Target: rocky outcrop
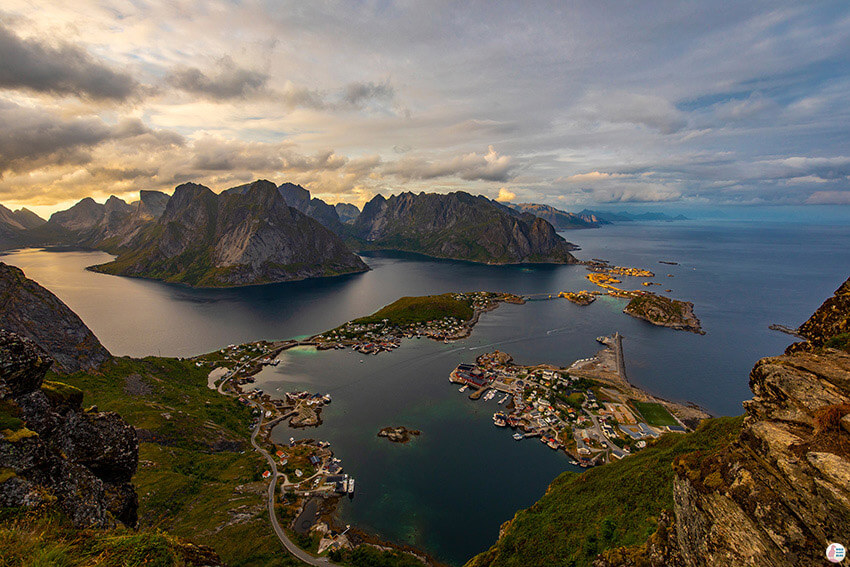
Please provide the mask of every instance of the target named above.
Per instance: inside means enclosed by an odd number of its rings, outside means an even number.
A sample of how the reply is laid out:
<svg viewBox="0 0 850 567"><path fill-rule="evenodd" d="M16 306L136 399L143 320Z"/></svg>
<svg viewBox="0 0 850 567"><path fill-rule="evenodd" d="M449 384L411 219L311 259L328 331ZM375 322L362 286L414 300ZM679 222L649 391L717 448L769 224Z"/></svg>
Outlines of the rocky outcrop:
<svg viewBox="0 0 850 567"><path fill-rule="evenodd" d="M745 403L745 423L738 438L721 452L707 456L696 452L678 458L674 463L675 554L685 567L780 566L799 567L825 564L824 553L830 542L846 543L850 524L850 353L825 346L835 336L845 332L850 306L847 300L850 279L800 328L811 341L789 347L785 355L758 360L749 377L754 397ZM632 562L608 554L597 563L601 567L636 565ZM645 565L660 566L668 563L651 561Z"/></svg>
<svg viewBox="0 0 850 567"><path fill-rule="evenodd" d="M421 431L414 429L409 429L403 426L398 426L396 427L385 427L380 430L377 435L381 437L385 438L391 442L404 444L411 440L412 438L421 434Z"/></svg>
<svg viewBox="0 0 850 567"><path fill-rule="evenodd" d="M77 528L108 527L119 521L131 527L137 524L137 496L130 482L138 463L138 441L135 430L114 413L81 409L82 391L64 384L44 381L44 377L52 362L48 355L33 342L5 330L0 330L0 506L34 509L56 503Z"/></svg>
<svg viewBox="0 0 850 567"><path fill-rule="evenodd" d="M573 263L577 261L569 251L577 248L557 235L552 225L540 218L522 214L482 196L475 197L463 192L444 194L408 193L391 196L388 200L379 194L367 204L353 225L354 232L364 248L397 250L418 253L430 256L497 264L540 263Z"/></svg>
<svg viewBox="0 0 850 567"><path fill-rule="evenodd" d="M275 185L268 181L259 180L249 185L228 190L218 195L202 185L188 183L177 187L160 219L146 228L129 243L115 261L92 268L97 271L119 275L150 278L202 287L218 287L251 285L360 272L369 269L359 257L352 253L338 237L315 220L288 206Z"/></svg>
<svg viewBox="0 0 850 567"><path fill-rule="evenodd" d="M528 203L511 204L511 207L521 212L530 214L543 219L550 223L557 230L566 230L582 228L597 228L599 223L582 217L574 213L563 211L548 205Z"/></svg>
<svg viewBox="0 0 850 567"><path fill-rule="evenodd" d="M344 224L350 225L354 223L360 213L360 209L355 205L347 203L336 203L334 207L340 221Z"/></svg>
<svg viewBox="0 0 850 567"><path fill-rule="evenodd" d="M277 188L288 205L316 220L326 228L338 234L342 231L342 224L336 208L317 198L311 198L310 192L302 186L290 183L283 183Z"/></svg>
<svg viewBox="0 0 850 567"><path fill-rule="evenodd" d="M644 320L658 326L693 332L699 334L705 334L701 327L699 319L693 313L693 303L680 301L656 294L646 292L630 300L623 312L633 317Z"/></svg>
<svg viewBox="0 0 850 567"><path fill-rule="evenodd" d="M56 362L58 369L64 372L95 369L110 358L110 354L80 318L52 293L24 275L20 269L0 263L0 328L8 330L30 339L42 346Z"/></svg>

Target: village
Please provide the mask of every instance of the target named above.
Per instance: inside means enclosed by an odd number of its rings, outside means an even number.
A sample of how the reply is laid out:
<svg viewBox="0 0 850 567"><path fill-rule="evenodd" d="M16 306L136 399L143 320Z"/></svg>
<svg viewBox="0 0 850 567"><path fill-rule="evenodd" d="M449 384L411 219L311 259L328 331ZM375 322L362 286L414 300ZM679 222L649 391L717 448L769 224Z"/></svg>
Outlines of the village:
<svg viewBox="0 0 850 567"><path fill-rule="evenodd" d="M525 300L511 293L475 292L446 294L442 296L426 296L419 298L404 298L371 316L353 320L335 329L312 337L310 341L320 350L351 348L362 354L377 354L399 348L402 339L425 338L446 342L467 338L481 314L496 308L502 302L522 304ZM396 305L405 300L418 301L415 305ZM460 314L466 308L465 317ZM453 302L446 307L445 301Z"/></svg>
<svg viewBox="0 0 850 567"><path fill-rule="evenodd" d="M459 392L469 391L471 400L494 401L498 409L493 416L494 426L514 429L513 438L518 441L535 438L553 450L563 450L574 464L587 467L608 463L613 459L620 459L645 447L649 441L669 432L683 433L689 429L685 423L668 410L669 403L660 403L644 392L636 398L633 386L622 387L619 375L620 335L596 339L607 346L597 356L577 361L569 368L556 368L548 365L526 366L514 364L510 355L497 351L479 356L473 364L460 364L451 374L449 380L460 385ZM596 373L596 379L587 376Z"/></svg>

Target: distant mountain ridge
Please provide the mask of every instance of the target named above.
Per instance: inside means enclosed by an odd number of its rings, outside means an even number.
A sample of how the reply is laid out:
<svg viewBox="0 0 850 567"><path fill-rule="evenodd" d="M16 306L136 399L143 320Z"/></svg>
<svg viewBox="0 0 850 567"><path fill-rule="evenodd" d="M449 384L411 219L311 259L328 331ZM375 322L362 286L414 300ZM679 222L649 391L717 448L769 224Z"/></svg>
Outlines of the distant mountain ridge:
<svg viewBox="0 0 850 567"><path fill-rule="evenodd" d="M203 287L252 285L361 272L369 269L337 236L314 219L289 206L275 185L269 181L259 180L247 185L225 191L218 195L205 186L189 183L177 186L159 220L147 225L130 241L126 243L118 257L112 262L91 268L102 273L157 279Z"/></svg>
<svg viewBox="0 0 850 567"><path fill-rule="evenodd" d="M26 232L43 225L46 221L34 213L24 208L13 211L0 204L0 247L5 248L19 246L26 243Z"/></svg>
<svg viewBox="0 0 850 567"><path fill-rule="evenodd" d="M666 213L656 212L637 213L600 211L585 209L576 214L583 219L601 224L609 224L619 222L648 221L678 221L689 220L687 217L681 214L674 216L667 215Z"/></svg>
<svg viewBox="0 0 850 567"><path fill-rule="evenodd" d="M557 230L566 230L584 228L595 228L599 226L598 222L581 216L581 215L564 211L548 205L529 203L518 203L509 205L515 209L542 218L551 224Z"/></svg>
<svg viewBox="0 0 850 567"><path fill-rule="evenodd" d="M557 235L552 225L540 218L521 213L482 196L476 197L464 192L444 194L406 192L386 198L379 194L366 204L352 227L354 236L364 248L396 250L419 253L429 256L498 264L541 263L573 263L577 261L570 252L575 246Z"/></svg>

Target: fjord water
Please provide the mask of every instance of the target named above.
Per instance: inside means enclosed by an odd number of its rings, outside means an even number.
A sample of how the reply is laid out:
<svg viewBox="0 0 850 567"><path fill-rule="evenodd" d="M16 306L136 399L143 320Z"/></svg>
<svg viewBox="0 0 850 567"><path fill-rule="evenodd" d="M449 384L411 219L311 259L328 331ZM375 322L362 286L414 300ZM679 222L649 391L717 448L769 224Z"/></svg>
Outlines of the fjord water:
<svg viewBox="0 0 850 567"><path fill-rule="evenodd" d="M496 348L513 354L518 362L568 364L599 349L594 337L618 330L624 335L629 378L662 398L693 401L717 414L740 414L742 400L748 398L747 373L759 357L780 353L793 338L766 329L770 323L799 324L847 277L850 265L849 226L691 221L676 223L636 223L563 233L567 239L580 245L579 258L605 258L619 265L646 267L657 273L655 290L672 289L671 296L692 301L708 335L702 336L655 327L620 313L625 302L606 297L585 308L562 300L530 302L523 306L505 305L483 317L469 339L449 344L423 340L406 342L394 352L367 357L348 351L316 352L310 348L286 351L279 366L263 370L256 383L270 393L300 388L332 393L334 401L323 413L323 426L295 433L280 426L274 433L279 440L307 436L330 440L347 471L357 478L358 495L341 510L344 520L387 538L416 545L449 563L458 564L495 541L499 526L517 510L534 502L557 474L570 468L565 458L535 441L516 442L490 422L497 402L471 402L446 380L455 364ZM74 309L114 354L183 356L210 351L231 343L314 334L371 311L402 296L470 290L540 293L591 288L581 266L496 267L394 254L374 254L365 258L373 271L355 276L230 290L202 290L86 272L83 267L109 259L103 253L26 250L5 255L1 260L18 266ZM423 430L422 437L405 446L395 445L375 436L380 426L403 425ZM625 288L640 289L641 279L623 278ZM659 260L677 261L679 265L658 264Z"/></svg>

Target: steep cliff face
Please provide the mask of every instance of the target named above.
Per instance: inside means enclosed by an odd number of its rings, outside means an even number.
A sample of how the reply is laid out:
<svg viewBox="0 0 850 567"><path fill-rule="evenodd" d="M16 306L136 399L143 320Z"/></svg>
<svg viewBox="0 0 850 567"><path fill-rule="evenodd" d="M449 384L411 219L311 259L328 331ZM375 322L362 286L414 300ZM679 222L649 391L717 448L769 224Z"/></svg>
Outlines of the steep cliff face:
<svg viewBox="0 0 850 567"><path fill-rule="evenodd" d="M448 194L404 193L386 199L380 195L368 202L354 224L354 232L364 243L366 247L414 252L432 256L498 264L527 263L572 263L576 261L569 251L576 248L556 234L552 226L544 220L519 213L481 196L477 197L461 192Z"/></svg>
<svg viewBox="0 0 850 567"><path fill-rule="evenodd" d="M59 371L70 372L95 369L111 357L109 353L82 320L51 292L26 277L20 269L0 263L0 328L17 333L36 342L46 350L55 360Z"/></svg>
<svg viewBox="0 0 850 567"><path fill-rule="evenodd" d="M256 181L250 185L226 191L218 196L205 186L189 183L177 187L160 219L147 227L133 239L115 261L93 268L104 273L158 279L204 287L250 285L359 272L368 269L359 257L353 254L337 236L306 215L288 206L272 182Z"/></svg>
<svg viewBox="0 0 850 567"><path fill-rule="evenodd" d="M290 183L283 183L278 188L280 193L288 205L316 220L326 228L338 234L342 231L342 223L335 207L326 203L320 199L312 198L310 192L306 189L298 185Z"/></svg>
<svg viewBox="0 0 850 567"><path fill-rule="evenodd" d="M56 502L76 527L108 527L119 521L131 527L137 523L137 496L130 482L138 463L138 441L135 430L114 413L82 410L83 393L79 390L61 383L43 381L52 361L48 355L31 341L0 329L0 506L36 509Z"/></svg>
<svg viewBox="0 0 850 567"><path fill-rule="evenodd" d="M850 309L850 279L801 327L809 343L790 347L786 355L759 360L749 375L754 398L745 403L746 421L739 439L724 453L706 463L692 456L677 461L674 493L678 544L685 563L688 567L730 565L776 566L781 565L797 566L822 564L826 547L833 541L848 543L850 520L850 355L846 351L820 346L846 330Z"/></svg>

